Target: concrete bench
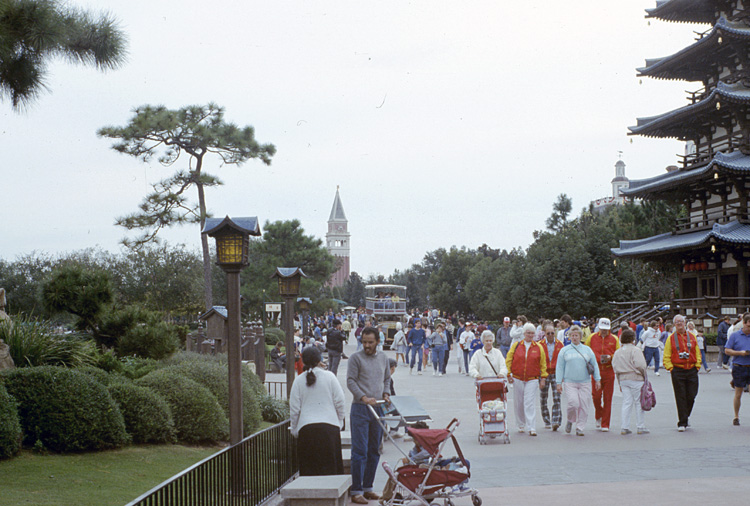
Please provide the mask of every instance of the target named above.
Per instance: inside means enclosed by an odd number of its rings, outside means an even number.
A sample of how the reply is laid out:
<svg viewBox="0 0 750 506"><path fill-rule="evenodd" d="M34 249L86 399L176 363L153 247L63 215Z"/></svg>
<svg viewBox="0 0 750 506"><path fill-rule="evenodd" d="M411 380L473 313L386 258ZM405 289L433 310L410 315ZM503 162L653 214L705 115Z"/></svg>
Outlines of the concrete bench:
<svg viewBox="0 0 750 506"><path fill-rule="evenodd" d="M342 431L340 436L341 438L341 444L342 448L351 448L351 432L349 431Z"/></svg>
<svg viewBox="0 0 750 506"><path fill-rule="evenodd" d="M342 456L344 472L350 474L351 472L351 449L349 448L342 448Z"/></svg>
<svg viewBox="0 0 750 506"><path fill-rule="evenodd" d="M306 476L300 477L281 489L281 495L284 499L285 506L345 506L347 502L348 491L352 483L351 475L328 475L324 476Z"/></svg>

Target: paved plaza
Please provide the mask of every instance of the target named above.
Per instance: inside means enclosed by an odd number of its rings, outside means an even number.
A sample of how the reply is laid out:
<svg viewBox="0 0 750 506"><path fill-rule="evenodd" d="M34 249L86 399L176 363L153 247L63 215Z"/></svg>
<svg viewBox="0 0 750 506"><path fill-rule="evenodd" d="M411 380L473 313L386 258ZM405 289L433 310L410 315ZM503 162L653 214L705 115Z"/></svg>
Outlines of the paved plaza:
<svg viewBox="0 0 750 506"><path fill-rule="evenodd" d="M621 395L616 386L613 401L611 431L603 434L596 429L592 409L584 437L544 429L539 408L537 412L537 437L517 433L511 401L509 415L511 444L505 446L498 439L481 446L477 439L479 425L473 379L458 374L456 361L453 355L445 377L433 377L431 366L421 375L409 375L409 368L400 364L394 376L396 394L415 396L433 419L432 428L444 427L455 417L462 423L455 434L466 457L471 463L471 486L480 490L484 505L539 504L566 505L597 504L640 505L703 504L750 505L750 394L743 397L744 406L740 413L742 427L732 426L732 391L729 371L713 369L712 373L700 373L700 388L688 431L678 434L676 410L669 373L662 369L660 377L649 374L657 396L657 406L645 416L651 434L636 436L634 419L630 428L635 432L625 437L620 434ZM394 464L401 455L389 441L380 460ZM340 366L338 377L350 403L352 398L345 386L347 359ZM385 484L385 473L379 468L375 484L376 492ZM413 443L397 440L405 452ZM456 500L456 505L471 504L469 498ZM356 350L355 346L346 346L348 356ZM563 395L563 425L565 420L565 403ZM392 358L395 352L387 351Z"/></svg>

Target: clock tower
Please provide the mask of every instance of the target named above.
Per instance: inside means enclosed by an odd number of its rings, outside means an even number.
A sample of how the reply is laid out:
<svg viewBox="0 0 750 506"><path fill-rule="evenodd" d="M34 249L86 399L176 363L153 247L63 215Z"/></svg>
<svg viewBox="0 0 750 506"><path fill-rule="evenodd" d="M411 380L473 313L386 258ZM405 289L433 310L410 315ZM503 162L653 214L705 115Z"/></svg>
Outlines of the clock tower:
<svg viewBox="0 0 750 506"><path fill-rule="evenodd" d="M328 222L328 231L326 235L326 247L329 253L337 257L337 264L338 268L329 281L330 285L336 287L344 285L349 276L350 270L350 235L348 231L348 221L344 212L339 193L338 185L333 205Z"/></svg>

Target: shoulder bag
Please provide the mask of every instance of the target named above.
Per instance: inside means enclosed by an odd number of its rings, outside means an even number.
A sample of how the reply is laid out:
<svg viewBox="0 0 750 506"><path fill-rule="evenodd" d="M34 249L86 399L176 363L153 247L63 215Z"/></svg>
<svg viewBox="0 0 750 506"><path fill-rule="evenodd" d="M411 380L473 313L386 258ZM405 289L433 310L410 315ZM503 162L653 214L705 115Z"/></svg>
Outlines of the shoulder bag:
<svg viewBox="0 0 750 506"><path fill-rule="evenodd" d="M574 350L580 355L584 358L589 375L593 377L595 374L595 370L594 366L577 348L573 347Z"/></svg>
<svg viewBox="0 0 750 506"><path fill-rule="evenodd" d="M647 374L644 377L644 382L641 391L640 399L641 407L644 411L650 411L656 404L656 398L655 393L649 380L648 381Z"/></svg>

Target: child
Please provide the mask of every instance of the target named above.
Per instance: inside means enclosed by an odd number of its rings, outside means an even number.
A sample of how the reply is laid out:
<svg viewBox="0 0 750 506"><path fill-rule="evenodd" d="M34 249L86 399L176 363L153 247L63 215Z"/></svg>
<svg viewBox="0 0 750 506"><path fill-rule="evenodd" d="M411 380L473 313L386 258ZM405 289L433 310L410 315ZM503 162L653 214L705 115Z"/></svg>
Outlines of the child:
<svg viewBox="0 0 750 506"><path fill-rule="evenodd" d="M414 442L414 447L409 452L409 458L402 458L399 462L399 467L408 464L422 465L428 463L430 458L430 453L421 448L418 443ZM394 480L389 476L388 480L381 495L380 504L384 504L392 498L396 484ZM421 421L414 423L413 428L421 429L425 429L429 428L426 422Z"/></svg>

